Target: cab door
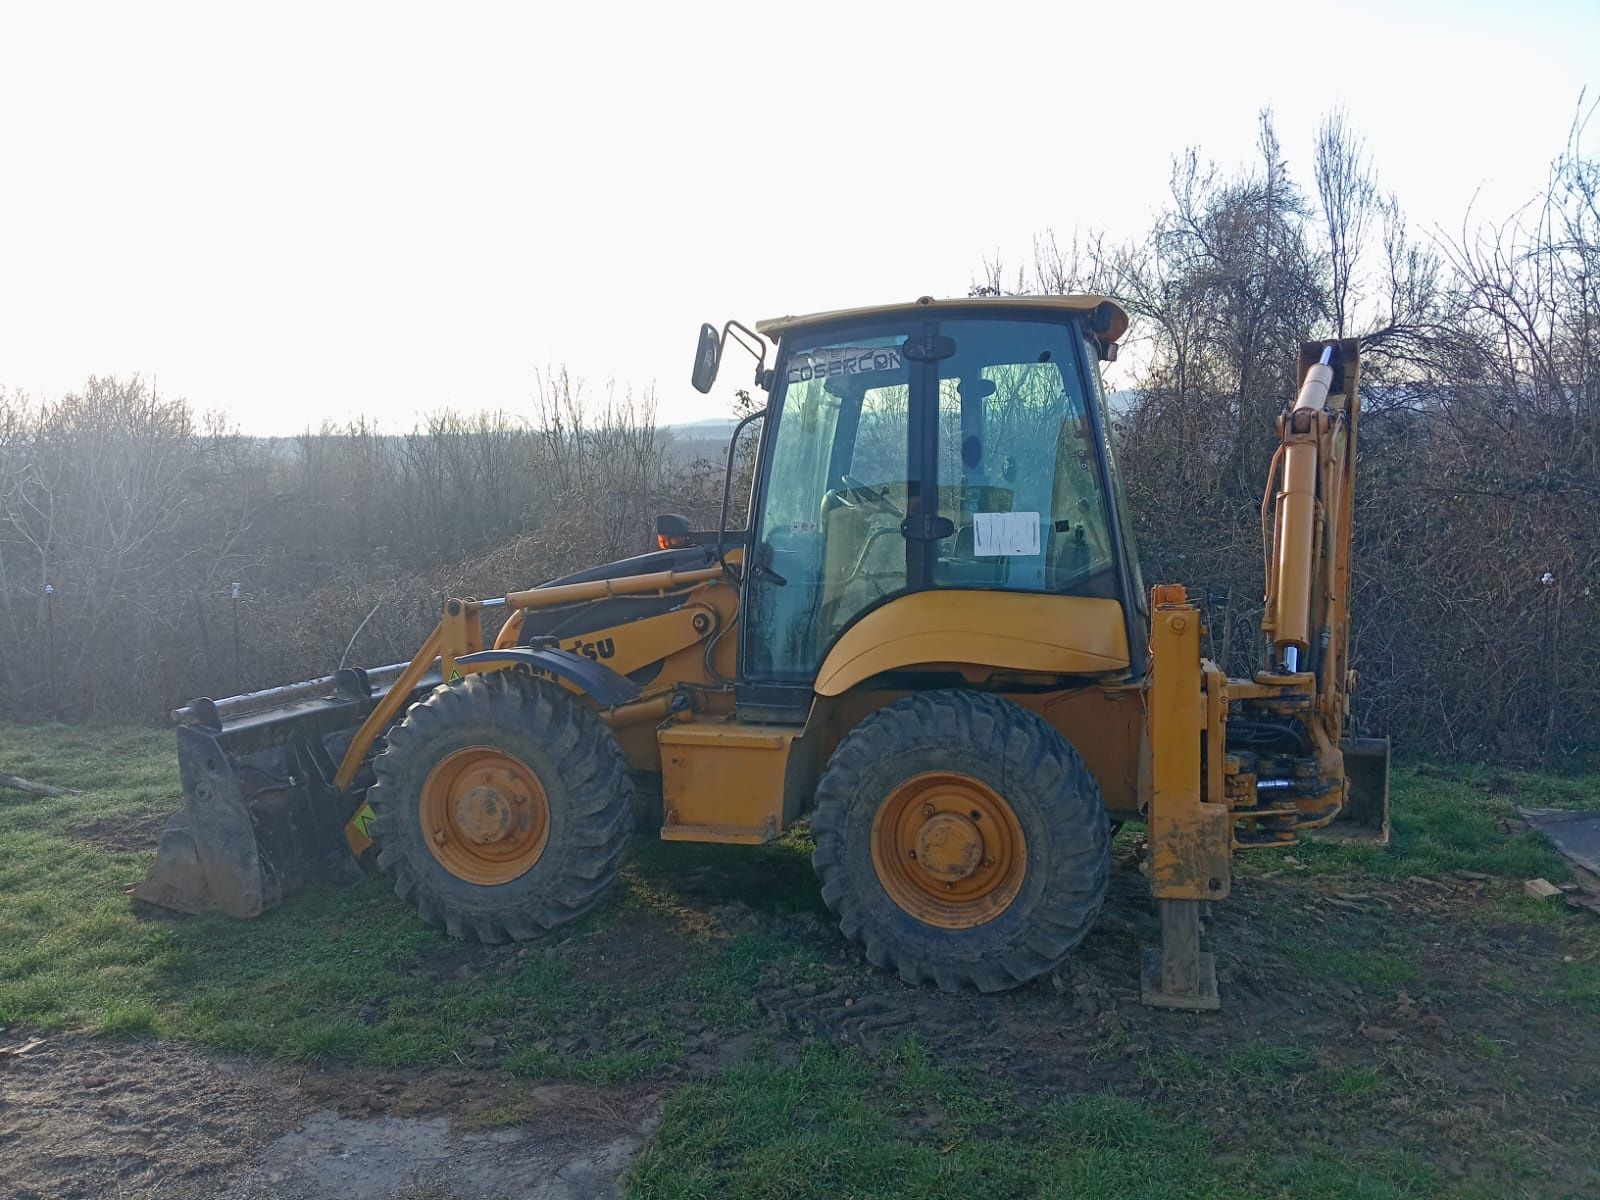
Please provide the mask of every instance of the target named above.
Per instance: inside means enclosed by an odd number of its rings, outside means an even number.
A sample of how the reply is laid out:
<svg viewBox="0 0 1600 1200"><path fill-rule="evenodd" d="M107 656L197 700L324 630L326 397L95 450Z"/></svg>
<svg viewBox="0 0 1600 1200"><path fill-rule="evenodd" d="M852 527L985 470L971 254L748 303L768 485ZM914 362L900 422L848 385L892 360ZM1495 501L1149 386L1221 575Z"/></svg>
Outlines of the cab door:
<svg viewBox="0 0 1600 1200"><path fill-rule="evenodd" d="M742 618L741 701L771 701L776 708L808 705L815 672L829 644L860 612L913 586L914 556L904 532L907 513L920 504L913 446L913 384L918 365L904 354L905 333L852 334L785 353L784 378L763 443L764 486L751 545Z"/></svg>

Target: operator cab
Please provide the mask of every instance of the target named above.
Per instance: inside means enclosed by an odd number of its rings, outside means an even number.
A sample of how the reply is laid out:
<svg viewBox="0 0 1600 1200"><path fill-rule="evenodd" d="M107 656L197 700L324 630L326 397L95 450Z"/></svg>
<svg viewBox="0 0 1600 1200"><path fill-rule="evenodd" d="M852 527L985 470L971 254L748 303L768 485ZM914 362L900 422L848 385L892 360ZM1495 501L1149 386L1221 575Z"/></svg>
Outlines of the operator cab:
<svg viewBox="0 0 1600 1200"><path fill-rule="evenodd" d="M762 434L742 605L741 682L803 703L830 648L856 621L899 597L926 590L973 589L1089 597L1118 601L1135 616L1140 592L1107 433L1108 418L1096 360L1111 357L1128 320L1118 306L1097 296L936 301L761 322L756 330L779 344L775 366L759 375L770 393ZM1128 645L1142 645L1144 634L1129 627Z"/></svg>

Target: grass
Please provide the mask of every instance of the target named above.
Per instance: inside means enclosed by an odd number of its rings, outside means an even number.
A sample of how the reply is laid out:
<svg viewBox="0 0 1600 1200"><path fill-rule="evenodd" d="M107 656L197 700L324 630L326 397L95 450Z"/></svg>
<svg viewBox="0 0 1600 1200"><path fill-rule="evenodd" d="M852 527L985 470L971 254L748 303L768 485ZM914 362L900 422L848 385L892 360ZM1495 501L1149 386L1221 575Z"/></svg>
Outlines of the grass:
<svg viewBox="0 0 1600 1200"><path fill-rule="evenodd" d="M1471 1040L1471 1051L1479 1057L1487 1059L1498 1059L1504 1056L1505 1050L1504 1046L1497 1040L1482 1034L1477 1034Z"/></svg>
<svg viewBox="0 0 1600 1200"><path fill-rule="evenodd" d="M1370 949L1307 940L1302 936L1280 943L1284 957L1295 966L1319 977L1344 981L1368 991L1383 994L1394 993L1416 977L1416 966L1404 953L1389 949Z"/></svg>
<svg viewBox="0 0 1600 1200"><path fill-rule="evenodd" d="M1302 1047L1287 1045L1257 1044L1234 1051L1226 1059L1224 1065L1230 1075L1242 1082L1262 1082L1276 1080L1309 1071L1315 1064L1314 1054Z"/></svg>
<svg viewBox="0 0 1600 1200"><path fill-rule="evenodd" d="M784 880L810 877L805 846L790 841L733 859L724 848L644 845L621 893L605 910L562 932L555 944L490 951L464 947L416 920L381 878L310 892L246 925L219 916L177 921L136 914L122 892L147 868L162 818L175 806L176 786L170 735L159 731L12 730L0 730L0 760L17 773L84 789L82 796L50 798L6 794L0 820L0 1025L181 1038L228 1050L266 1053L303 1063L351 1062L386 1067L487 1061L521 1073L611 1081L651 1074L681 1057L681 1037L663 1013L681 1004L722 1035L754 1025L753 987L763 971L778 969L806 979L816 963L803 947L758 931L719 931L682 904L663 882L709 869L707 889L714 901L758 894L750 882L760 875L778 911L815 909L814 890L782 887ZM618 984L587 978L571 964L596 932L645 917L686 936L697 949L684 970ZM472 1044L487 1035L497 1039L492 1054Z"/></svg>
<svg viewBox="0 0 1600 1200"><path fill-rule="evenodd" d="M1558 967L1556 983L1542 991L1541 997L1548 1002L1573 1005L1593 1014L1600 1014L1600 951L1590 946L1582 957L1572 956L1569 962L1565 957Z"/></svg>
<svg viewBox="0 0 1600 1200"><path fill-rule="evenodd" d="M748 1052L674 1092L629 1185L637 1197L893 1197L1320 1198L1324 1200L1543 1194L1504 1179L1537 1170L1507 1141L1497 1179L1477 1184L1445 1175L1420 1141L1389 1148L1342 1127L1381 1109L1408 1121L1416 1060L1367 1046L1326 1054L1327 1027L1267 1026L1262 1037L1207 1043L1188 1034L1225 1028L1172 1014L1107 1025L1093 1053L1100 1080L1030 1092L1001 1072L973 1070L908 1037L876 1052L774 1035L755 999L761 988L884 983L812 922L824 917L803 835L758 849L638 842L623 886L605 908L547 940L513 948L467 948L419 922L379 878L311 892L247 924L213 917L174 921L135 912L122 889L142 876L177 792L171 735L163 730L0 727L0 766L84 791L55 799L0 792L0 1025L128 1038L172 1038L299 1063L400 1069L463 1064L529 1078L646 1082L667 1092L678 1070L742 1033ZM1382 912L1308 911L1280 901L1312 889L1353 891L1463 870L1494 875L1478 898L1460 901L1462 937L1534 939L1547 968L1534 985L1520 963L1490 953L1472 1002L1548 1009L1576 1022L1600 1013L1600 923L1519 896L1523 877L1567 878L1563 864L1536 834L1503 831L1518 803L1574 806L1600 798L1600 779L1407 770L1395 778L1395 844L1387 851L1314 843L1240 859L1244 876L1281 872L1300 892L1265 882L1249 902L1273 952L1314 986L1351 984L1376 1005L1438 993L1424 953L1428 934ZM1463 1029L1458 1053L1506 1092L1534 1098L1543 1086L1503 1036ZM1007 998L1001 1013L1055 1021L1048 987ZM1600 1072L1573 1091L1600 1106ZM1302 1124L1290 1135L1277 1122L1297 1113ZM492 1121L519 1119L515 1103Z"/></svg>
<svg viewBox="0 0 1600 1200"><path fill-rule="evenodd" d="M634 1195L651 1200L677 1200L722 1195L764 1200L848 1197L1037 1197L1043 1200L1219 1200L1223 1198L1306 1196L1340 1200L1374 1200L1436 1194L1441 1180L1436 1169L1407 1156L1267 1152L1224 1161L1206 1130L1192 1121L1174 1121L1137 1099L1105 1095L1067 1097L1031 1107L991 1078L941 1069L910 1038L876 1061L812 1045L791 1065L754 1064L680 1091L669 1105L657 1138L639 1162L632 1177Z"/></svg>
<svg viewBox="0 0 1600 1200"><path fill-rule="evenodd" d="M1387 1087L1383 1071L1375 1066L1335 1067L1323 1069L1323 1077L1327 1087L1340 1094L1353 1097L1372 1096Z"/></svg>

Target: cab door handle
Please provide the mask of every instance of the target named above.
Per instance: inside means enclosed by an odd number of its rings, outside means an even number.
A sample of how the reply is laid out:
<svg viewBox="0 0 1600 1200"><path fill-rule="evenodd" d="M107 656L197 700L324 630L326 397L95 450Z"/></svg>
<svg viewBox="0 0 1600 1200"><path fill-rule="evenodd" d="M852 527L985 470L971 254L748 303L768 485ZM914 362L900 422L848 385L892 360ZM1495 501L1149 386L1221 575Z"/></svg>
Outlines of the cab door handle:
<svg viewBox="0 0 1600 1200"><path fill-rule="evenodd" d="M909 540L936 541L953 536L956 530L954 522L949 518L939 515L922 513L904 518L900 527L901 534Z"/></svg>

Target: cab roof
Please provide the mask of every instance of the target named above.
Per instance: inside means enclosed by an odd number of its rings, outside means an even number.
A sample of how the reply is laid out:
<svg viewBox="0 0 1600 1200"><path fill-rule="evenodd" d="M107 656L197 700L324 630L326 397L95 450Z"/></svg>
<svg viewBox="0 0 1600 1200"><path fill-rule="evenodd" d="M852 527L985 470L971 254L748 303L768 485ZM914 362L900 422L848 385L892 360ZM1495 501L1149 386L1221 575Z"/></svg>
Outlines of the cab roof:
<svg viewBox="0 0 1600 1200"><path fill-rule="evenodd" d="M939 300L924 296L915 301L770 318L756 322L756 331L774 341L797 329L852 318L874 318L931 309L1055 310L1069 312L1090 312L1103 305L1108 305L1112 313L1110 327L1102 337L1104 341L1115 342L1127 331L1129 320L1125 310L1116 301L1101 295L1076 294L1072 295L1039 295L964 297Z"/></svg>

